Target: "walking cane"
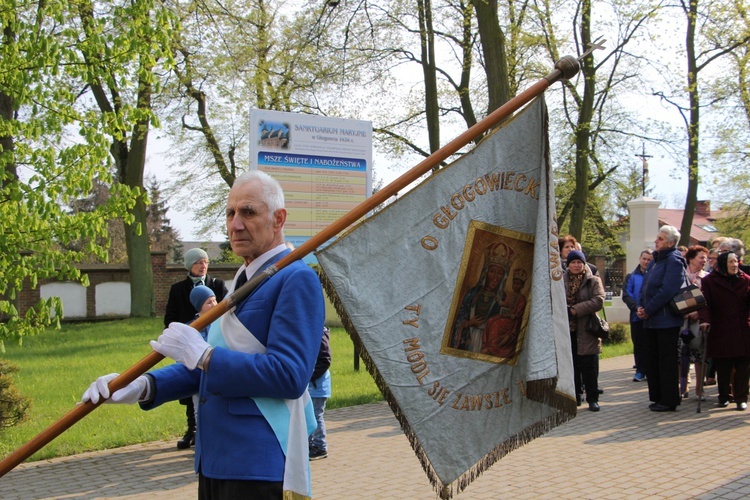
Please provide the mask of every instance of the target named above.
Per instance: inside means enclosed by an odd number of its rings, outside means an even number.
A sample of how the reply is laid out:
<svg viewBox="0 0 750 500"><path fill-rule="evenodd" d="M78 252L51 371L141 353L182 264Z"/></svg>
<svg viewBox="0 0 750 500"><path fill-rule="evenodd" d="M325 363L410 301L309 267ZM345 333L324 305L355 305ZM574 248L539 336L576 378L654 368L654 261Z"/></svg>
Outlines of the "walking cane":
<svg viewBox="0 0 750 500"><path fill-rule="evenodd" d="M481 135L496 126L534 98L541 94L551 85L560 80L568 80L577 74L580 68L579 60L571 56L566 56L556 62L554 70L451 141L333 223L312 237L276 263L245 284L210 310L197 318L191 325L198 330L202 330L243 300L257 287L281 269L307 255L343 231L423 175L439 165L466 145ZM104 402L101 398L96 404L89 401L80 404L31 440L0 461L0 478L55 438ZM160 353L153 351L110 382L108 387L111 394L124 387L165 358Z"/></svg>
<svg viewBox="0 0 750 500"><path fill-rule="evenodd" d="M704 380L705 382L708 366L706 355L707 349L708 336L710 329L710 325L707 325L703 334L703 349L702 356L701 360L703 364L702 375L698 382L698 391L699 395L698 398L697 413L701 413L701 404L704 397Z"/></svg>

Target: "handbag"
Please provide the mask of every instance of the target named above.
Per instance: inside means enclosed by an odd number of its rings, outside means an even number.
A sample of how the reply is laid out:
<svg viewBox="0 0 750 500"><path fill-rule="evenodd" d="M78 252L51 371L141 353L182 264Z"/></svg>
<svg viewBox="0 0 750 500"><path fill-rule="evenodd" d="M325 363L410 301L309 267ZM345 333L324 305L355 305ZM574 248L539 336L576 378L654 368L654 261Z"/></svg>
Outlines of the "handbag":
<svg viewBox="0 0 750 500"><path fill-rule="evenodd" d="M597 314L593 312L589 317L587 331L591 334L598 338L603 340L607 340L609 336L609 326L608 322Z"/></svg>
<svg viewBox="0 0 750 500"><path fill-rule="evenodd" d="M677 314L684 315L701 309L707 305L705 298L697 285L693 284L688 284L688 285L680 289L678 294L671 300L670 305L673 311Z"/></svg>

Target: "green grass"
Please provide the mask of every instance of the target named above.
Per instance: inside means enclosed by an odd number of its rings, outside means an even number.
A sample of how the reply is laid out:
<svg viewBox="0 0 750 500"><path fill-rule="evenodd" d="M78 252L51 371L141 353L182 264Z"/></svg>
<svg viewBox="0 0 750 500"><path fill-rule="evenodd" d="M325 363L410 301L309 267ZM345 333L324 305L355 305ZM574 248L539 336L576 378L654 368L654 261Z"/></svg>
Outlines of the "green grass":
<svg viewBox="0 0 750 500"><path fill-rule="evenodd" d="M633 354L633 347L632 342L628 341L624 343L613 345L604 345L602 349L602 353L600 357L603 359Z"/></svg>
<svg viewBox="0 0 750 500"><path fill-rule="evenodd" d="M151 352L148 342L159 335L163 327L161 318L152 318L90 323L64 324L62 330L48 330L37 336L25 339L23 347L8 344L5 359L21 368L14 376L18 389L32 401L28 420L15 427L2 430L0 442L0 458L5 456L23 445L74 408L87 386L99 376L112 372L122 372ZM185 432L185 407L174 401L149 412L142 411L135 405L103 405L78 422L27 460L32 461L164 439L176 439ZM333 396L326 405L331 409L379 401L383 398L362 362L359 371L355 371L352 341L343 328L331 328ZM604 347L602 358L631 354L633 345L629 343ZM157 367L166 365L172 361L164 360Z"/></svg>
<svg viewBox="0 0 750 500"><path fill-rule="evenodd" d="M2 431L0 442L0 458L5 456L23 445L74 408L88 385L99 376L113 372L122 372L151 352L148 341L156 338L163 328L161 317L90 323L64 324L62 330L48 330L37 336L25 339L23 347L6 344L7 351L3 358L21 368L14 376L18 390L32 400L28 421ZM176 439L184 433L186 426L185 407L174 401L146 413L134 405L104 405L93 411L28 459L32 461L163 439ZM359 372L353 369L353 344L343 328L334 328L331 333L333 397L329 400L328 409L382 400L382 396L362 363ZM157 367L164 366L172 361L164 360Z"/></svg>

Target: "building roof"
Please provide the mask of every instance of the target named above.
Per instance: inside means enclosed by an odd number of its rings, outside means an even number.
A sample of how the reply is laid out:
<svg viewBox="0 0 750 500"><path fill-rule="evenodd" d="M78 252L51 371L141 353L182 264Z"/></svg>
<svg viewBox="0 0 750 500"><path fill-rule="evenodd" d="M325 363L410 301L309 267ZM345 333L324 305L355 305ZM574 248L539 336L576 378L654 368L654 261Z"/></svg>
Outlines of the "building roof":
<svg viewBox="0 0 750 500"><path fill-rule="evenodd" d="M691 245L696 244L707 245L715 238L721 235L713 222L720 216L720 211L712 214L710 208L710 202L706 200L697 202L690 234L690 241ZM659 226L666 225L670 225L680 229L684 213L684 209L662 209L658 209Z"/></svg>

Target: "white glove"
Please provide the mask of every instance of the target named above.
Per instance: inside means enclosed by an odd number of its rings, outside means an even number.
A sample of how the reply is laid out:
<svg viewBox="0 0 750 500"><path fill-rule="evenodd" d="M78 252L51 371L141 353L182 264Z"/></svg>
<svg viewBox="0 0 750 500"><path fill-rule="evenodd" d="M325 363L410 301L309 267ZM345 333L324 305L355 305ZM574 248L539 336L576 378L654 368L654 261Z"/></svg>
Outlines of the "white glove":
<svg viewBox="0 0 750 500"><path fill-rule="evenodd" d="M110 397L110 392L108 387L108 383L120 375L117 373L113 373L99 377L96 381L92 383L82 396L81 401L83 403L90 400L94 404L99 403L100 395L105 399L104 403L121 404L133 404L138 402L142 394L146 393L148 386L148 382L146 377L142 375L125 387L117 391Z"/></svg>
<svg viewBox="0 0 750 500"><path fill-rule="evenodd" d="M210 346L202 337L198 331L188 325L180 323L173 322L163 332L156 341L150 341L151 348L167 357L171 358L192 370L195 369L200 359L204 353Z"/></svg>

